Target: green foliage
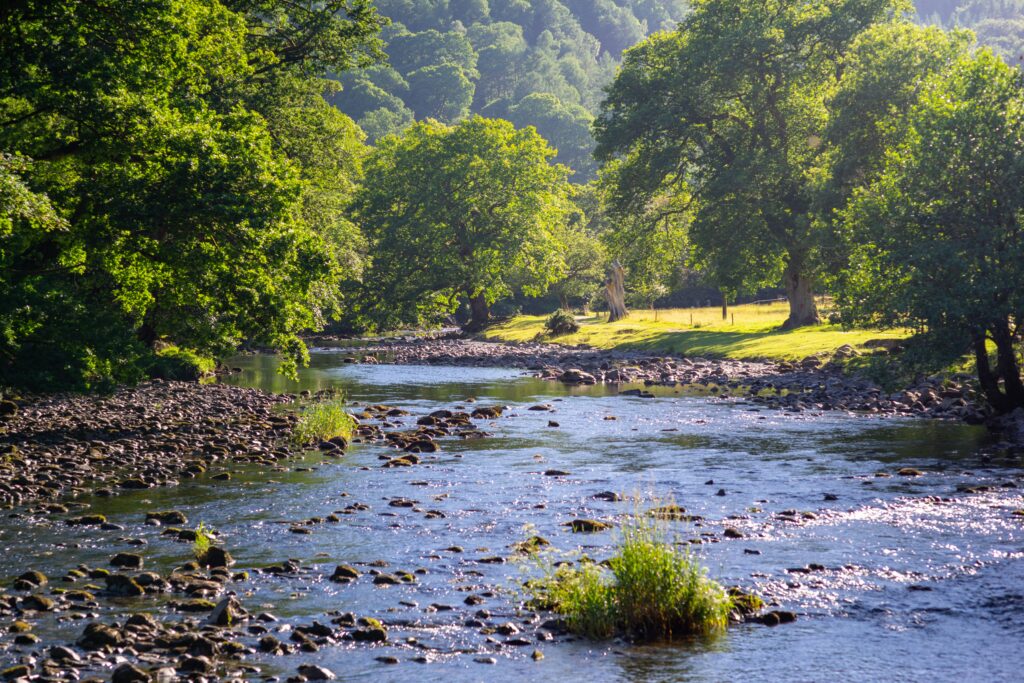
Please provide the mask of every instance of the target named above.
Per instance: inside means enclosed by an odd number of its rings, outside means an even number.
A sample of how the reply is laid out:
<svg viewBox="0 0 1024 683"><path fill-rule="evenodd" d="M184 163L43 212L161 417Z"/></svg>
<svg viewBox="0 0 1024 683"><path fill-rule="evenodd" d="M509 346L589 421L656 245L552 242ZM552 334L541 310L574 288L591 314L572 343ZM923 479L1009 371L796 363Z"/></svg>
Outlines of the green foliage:
<svg viewBox="0 0 1024 683"><path fill-rule="evenodd" d="M175 346L169 346L157 351L148 372L149 377L171 380L188 381L196 381L212 372L216 366L212 358L202 356L191 350L179 348Z"/></svg>
<svg viewBox="0 0 1024 683"><path fill-rule="evenodd" d="M208 528L204 523L200 522L195 531L195 536L192 547L193 555L200 564L203 564L206 557L212 545L213 538L212 533L212 529Z"/></svg>
<svg viewBox="0 0 1024 683"><path fill-rule="evenodd" d="M417 123L399 137L384 138L366 163L366 179L354 202L354 215L369 235L372 265L365 279L364 303L367 316L383 329L435 321L442 315L453 313L464 299L476 302L475 323L487 318L487 305L515 291L539 294L562 272L559 237L567 222L570 208L566 168L548 163L554 153L533 129L517 130L508 122L474 117L451 127L432 121Z"/></svg>
<svg viewBox="0 0 1024 683"><path fill-rule="evenodd" d="M343 0L309 4L262 0L141 0L89 2L28 0L3 9L0 18L0 148L6 151L0 170L0 384L86 388L137 379L159 342L166 340L211 356L228 352L245 338L280 349L292 365L306 356L298 332L321 325L339 304L337 286L342 267L355 267L359 234L340 211L360 170L361 135L352 122L324 102L321 71L367 65L380 54L375 34L381 23L367 1Z"/></svg>
<svg viewBox="0 0 1024 683"><path fill-rule="evenodd" d="M343 401L325 401L306 406L302 411L291 435L292 440L298 445L306 445L338 437L350 440L354 429L357 423L353 417L345 410Z"/></svg>
<svg viewBox="0 0 1024 683"><path fill-rule="evenodd" d="M836 218L855 190L876 178L884 166L888 151L903 140L907 133L907 115L919 96L922 82L947 72L955 61L969 52L973 45L971 36L965 31L949 32L933 27L921 28L908 23L892 23L874 26L856 38L846 59L843 76L830 103L831 115L824 133L824 153L820 162L821 184L817 190L815 210L822 229L825 258L833 275L841 274L846 267L852 235L843 230L843 222Z"/></svg>
<svg viewBox="0 0 1024 683"><path fill-rule="evenodd" d="M1020 74L985 49L972 56L962 56L948 71L931 77L908 115L906 138L887 153L884 171L864 189L858 192L842 217L856 244L849 271L841 278L838 301L846 321L924 327L959 344L962 353L973 347L981 384L992 407L1001 413L1024 405L1024 392L1018 363L1020 322L1024 308L1024 293L1019 286L1024 262L1024 197L1019 190L1024 180L1024 87ZM997 348L997 366L991 367L986 343L991 340Z"/></svg>
<svg viewBox="0 0 1024 683"><path fill-rule="evenodd" d="M721 632L727 625L732 603L728 593L717 583L707 577L707 572L688 550L682 550L667 540L665 529L652 519L637 515L622 528L622 539L617 552L607 563L608 569L584 560L575 567L565 563L544 566L544 576L529 583L533 604L563 614L571 630L588 638L603 639L619 634L638 641L656 641Z"/></svg>
<svg viewBox="0 0 1024 683"><path fill-rule="evenodd" d="M544 328L550 336L558 336L575 333L579 331L580 327L572 313L563 309L559 309L550 316L545 323Z"/></svg>

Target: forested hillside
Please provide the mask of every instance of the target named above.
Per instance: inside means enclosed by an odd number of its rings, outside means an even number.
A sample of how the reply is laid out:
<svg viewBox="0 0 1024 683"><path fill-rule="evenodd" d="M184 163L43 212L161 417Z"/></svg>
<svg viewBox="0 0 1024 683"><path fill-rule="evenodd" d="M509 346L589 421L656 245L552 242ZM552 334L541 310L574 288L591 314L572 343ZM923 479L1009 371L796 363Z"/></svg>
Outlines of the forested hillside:
<svg viewBox="0 0 1024 683"><path fill-rule="evenodd" d="M518 126L532 125L559 150L558 160L576 170L575 181L585 181L595 174L590 125L602 99L602 90L613 77L623 51L654 31L672 28L689 8L685 0L430 0L378 0L378 10L393 21L383 34L390 63L341 76L344 89L333 101L357 121L373 141L410 123L414 119L435 118L448 124L473 113L510 120Z"/></svg>
<svg viewBox="0 0 1024 683"><path fill-rule="evenodd" d="M1024 0L914 0L921 21L949 27L958 26L972 29L977 35L980 43L991 47L1009 63L1018 65L1024 62Z"/></svg>
<svg viewBox="0 0 1024 683"><path fill-rule="evenodd" d="M472 113L511 120L517 126L533 125L559 152L557 160L575 169L574 182L591 180L596 170L590 127L603 96L603 89L611 80L620 63L622 51L656 31L673 28L689 9L688 0L377 0L378 10L393 21L383 33L390 62L340 76L344 89L332 99L340 109L354 118L373 141L418 119L433 118L450 124ZM921 22L970 27L978 33L982 43L991 45L1011 63L1020 62L1024 51L1024 0L915 0Z"/></svg>

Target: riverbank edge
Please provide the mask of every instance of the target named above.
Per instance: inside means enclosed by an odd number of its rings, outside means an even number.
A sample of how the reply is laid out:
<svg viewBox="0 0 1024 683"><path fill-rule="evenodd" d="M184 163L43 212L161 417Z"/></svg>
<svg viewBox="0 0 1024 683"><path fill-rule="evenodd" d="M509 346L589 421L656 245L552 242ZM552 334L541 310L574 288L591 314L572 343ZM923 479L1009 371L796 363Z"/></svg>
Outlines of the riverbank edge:
<svg viewBox="0 0 1024 683"><path fill-rule="evenodd" d="M132 386L123 386L108 394L53 393L27 396L6 402L7 414L0 418L0 507L11 507L32 502L68 499L87 493L103 496L114 495L119 490L152 488L177 484L180 479L193 478L229 462L274 462L297 454L285 439L291 432L296 417L282 412L280 406L294 402L295 396L227 385L154 379Z"/></svg>

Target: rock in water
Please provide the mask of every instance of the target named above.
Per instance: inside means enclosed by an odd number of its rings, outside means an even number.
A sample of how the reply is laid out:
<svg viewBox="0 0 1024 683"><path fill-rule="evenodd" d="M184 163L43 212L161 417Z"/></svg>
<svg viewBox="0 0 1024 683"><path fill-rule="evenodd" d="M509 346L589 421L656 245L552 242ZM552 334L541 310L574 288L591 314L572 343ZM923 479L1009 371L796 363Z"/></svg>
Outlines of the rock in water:
<svg viewBox="0 0 1024 683"><path fill-rule="evenodd" d="M317 665L303 664L298 667L298 673L300 674L309 680L330 680L336 677L332 671L326 668Z"/></svg>

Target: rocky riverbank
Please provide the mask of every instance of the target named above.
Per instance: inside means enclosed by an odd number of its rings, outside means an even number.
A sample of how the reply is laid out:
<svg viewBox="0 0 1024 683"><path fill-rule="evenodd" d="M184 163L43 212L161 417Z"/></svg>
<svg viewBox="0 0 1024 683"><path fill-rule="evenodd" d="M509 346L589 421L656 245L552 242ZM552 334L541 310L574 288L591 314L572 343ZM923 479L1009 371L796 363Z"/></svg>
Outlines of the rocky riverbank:
<svg viewBox="0 0 1024 683"><path fill-rule="evenodd" d="M521 368L530 375L564 383L661 386L695 390L723 397L743 398L772 409L793 412L839 410L872 414L916 416L967 421L973 424L983 424L989 416L966 376L926 378L900 391L888 392L866 377L846 374L839 364L812 357L799 362L762 362L674 357L635 351L609 351L535 343L500 343L450 338L402 338L375 341L359 347L342 347L337 350L348 354L351 362L506 367ZM633 389L631 393L646 397L648 393Z"/></svg>
<svg viewBox="0 0 1024 683"><path fill-rule="evenodd" d="M41 500L53 500L95 489L99 495L108 495L119 489L142 489L174 484L182 478L191 478L227 462L275 462L293 454L279 439L290 432L293 417L274 413L275 406L292 401L292 397L223 385L200 385L195 383L155 381L134 387L123 388L108 396L84 395L54 395L9 402L9 414L0 420L0 505L8 506Z"/></svg>

